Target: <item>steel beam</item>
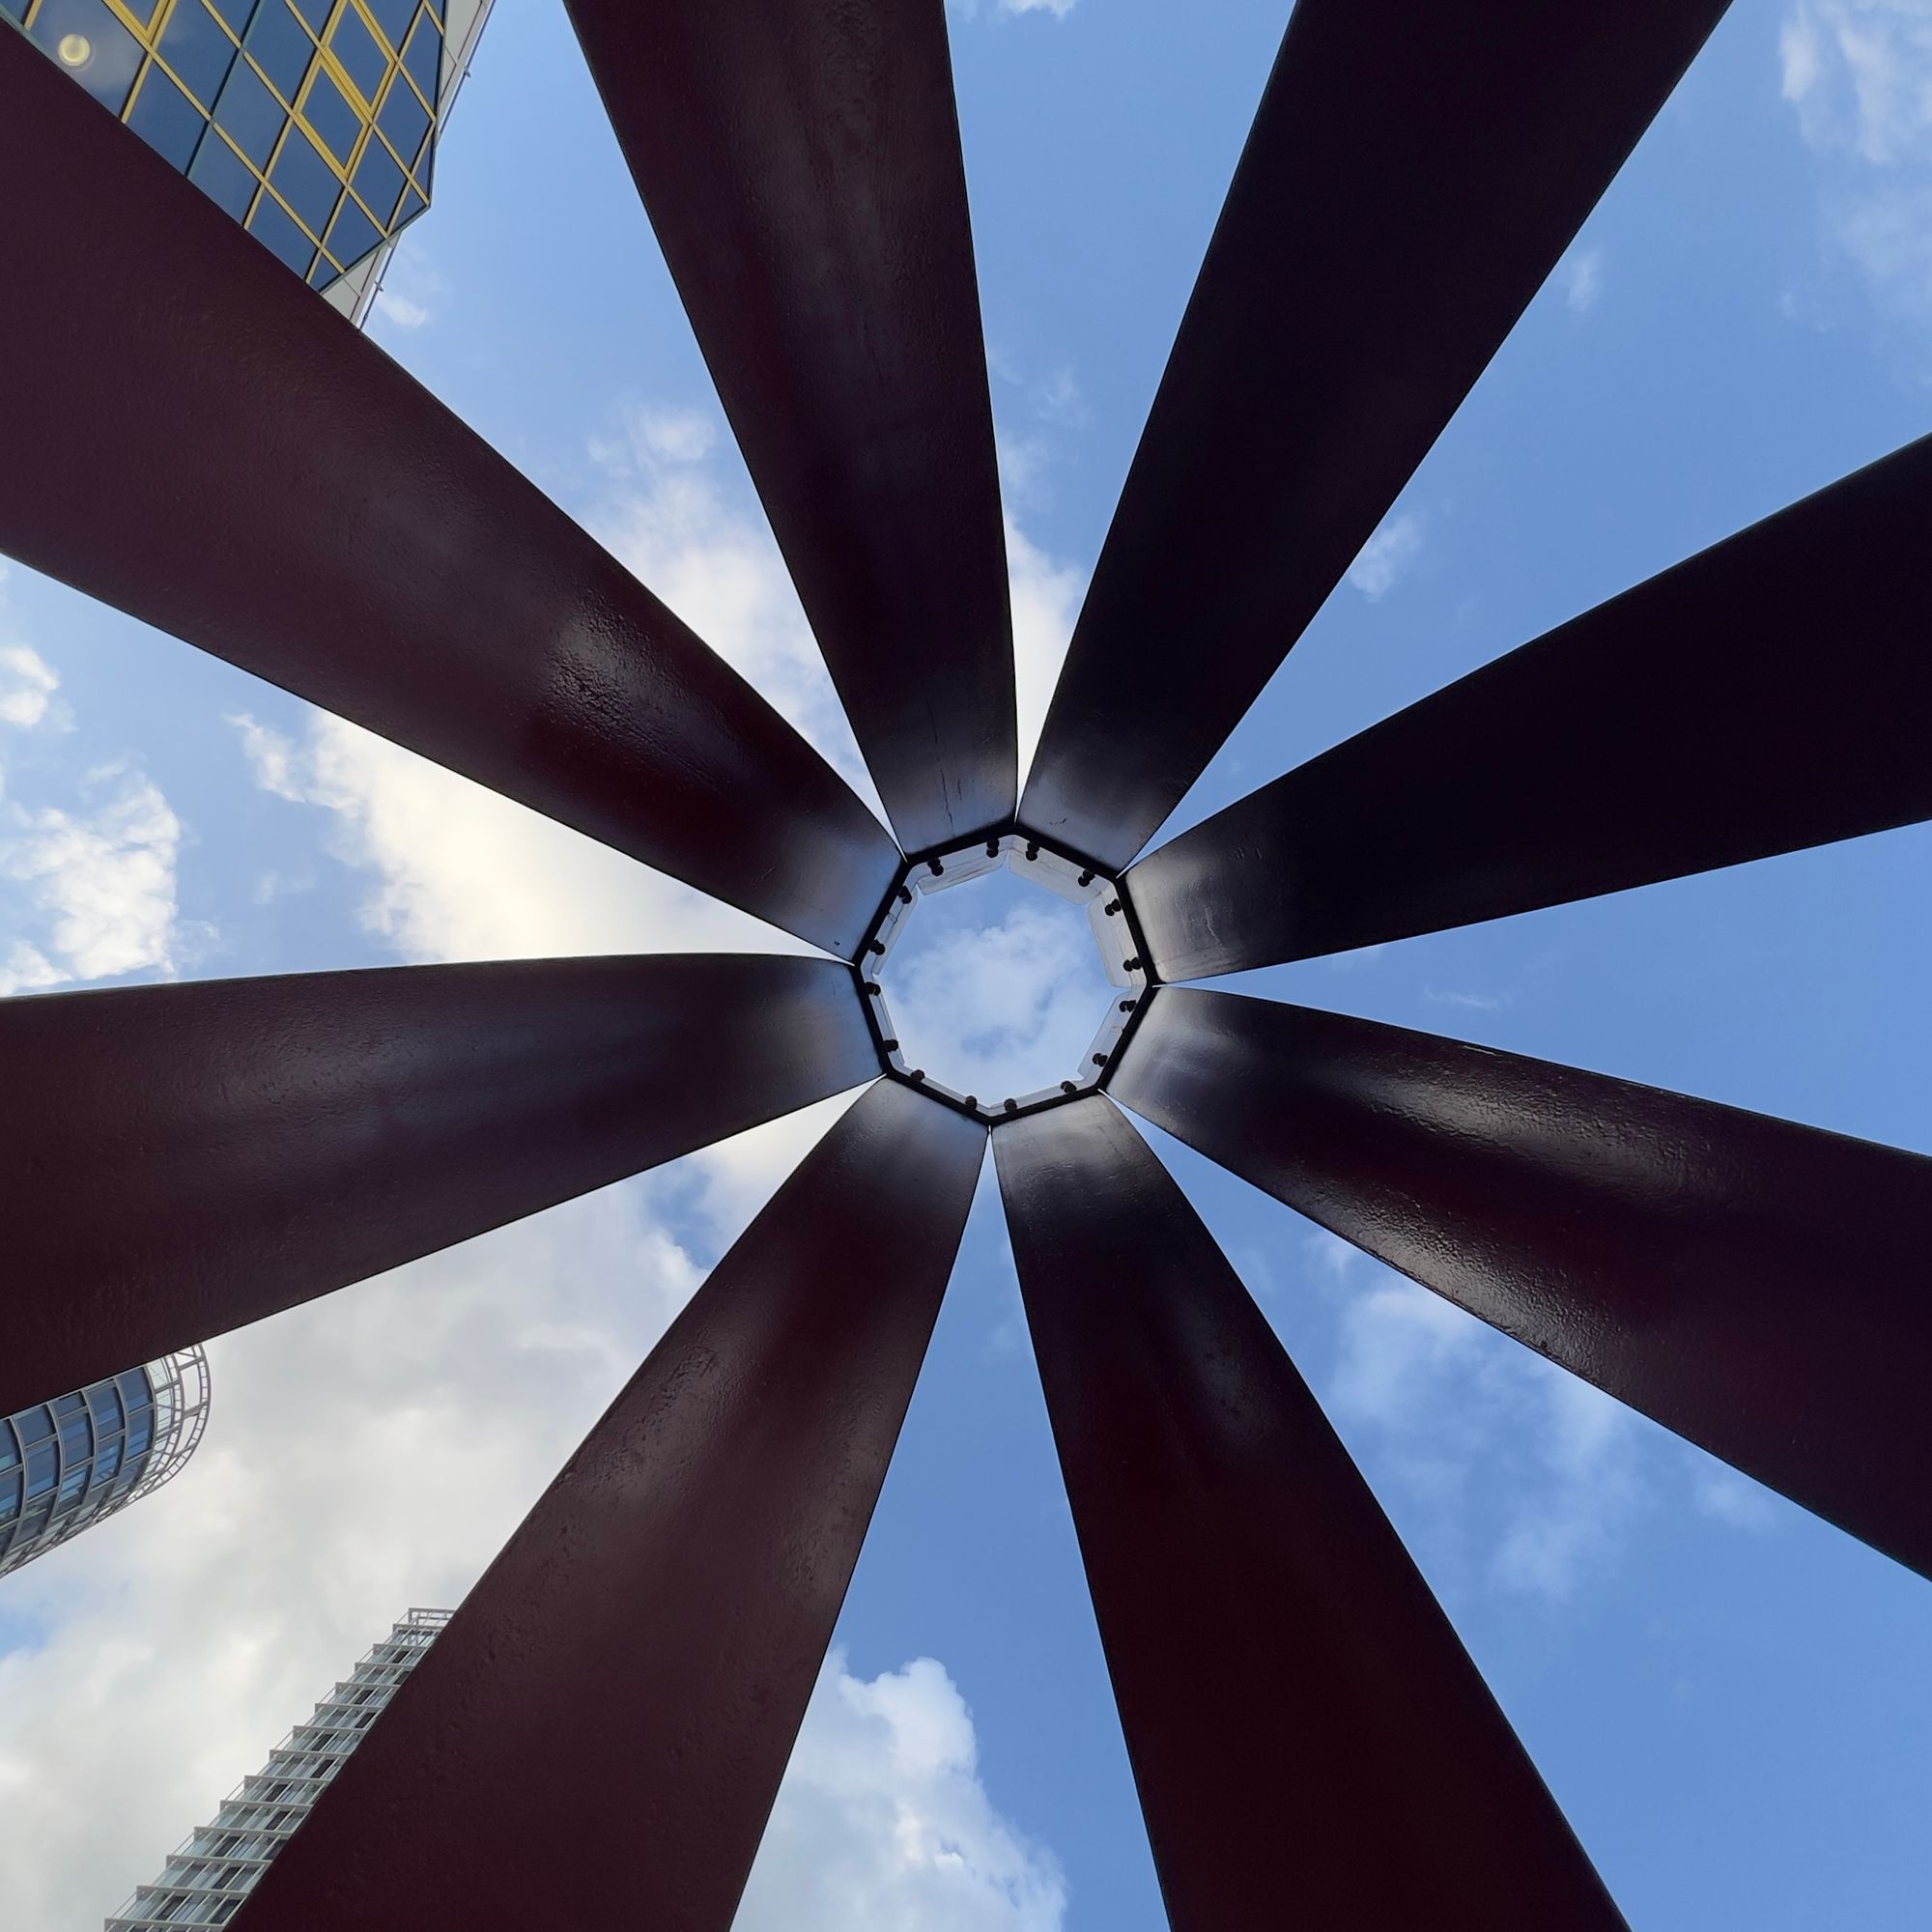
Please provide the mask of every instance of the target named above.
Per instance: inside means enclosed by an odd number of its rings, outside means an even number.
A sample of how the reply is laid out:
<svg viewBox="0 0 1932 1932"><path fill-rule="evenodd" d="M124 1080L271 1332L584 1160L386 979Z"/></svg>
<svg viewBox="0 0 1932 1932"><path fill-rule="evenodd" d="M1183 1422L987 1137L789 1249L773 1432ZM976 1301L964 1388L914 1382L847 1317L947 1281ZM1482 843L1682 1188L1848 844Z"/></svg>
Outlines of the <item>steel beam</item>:
<svg viewBox="0 0 1932 1932"><path fill-rule="evenodd" d="M1276 1932L1283 1926L1617 1927L1624 1923L1455 1634L1266 1322L1165 1170L1112 1104L1097 1096L992 1130L995 1154L1034 1347L1167 1911L1175 1932Z"/></svg>
<svg viewBox="0 0 1932 1932"><path fill-rule="evenodd" d="M1191 298L1087 597L1023 798L1024 822L1118 872L1157 830L1249 707L1388 510L1725 10L1725 0L1298 0Z"/></svg>
<svg viewBox="0 0 1932 1932"><path fill-rule="evenodd" d="M941 846L1011 817L1016 792L1014 681L1005 552L986 369L943 0L568 0L569 11L725 409L887 811L908 852Z"/></svg>
<svg viewBox="0 0 1932 1932"><path fill-rule="evenodd" d="M1376 1023L1200 989L1165 988L1155 996L1108 1090L1122 1102L1285 1203L1607 1392L1911 1567L1932 1576L1932 1416L1924 1393L1932 1322L1919 1249L1932 1213L1932 1159L1627 1082Z"/></svg>
<svg viewBox="0 0 1932 1932"><path fill-rule="evenodd" d="M34 185L0 196L0 259L10 263L0 393L0 551L829 950L849 958L898 861L891 839L839 778L758 696L569 518L17 33L0 34L0 181Z"/></svg>
<svg viewBox="0 0 1932 1932"><path fill-rule="evenodd" d="M724 1260L489 1569L272 1864L234 1922L240 1932L312 1932L312 1927L462 1927L464 1932L622 1926L660 1932L727 1932L856 1560L951 1270L984 1151L984 1129L895 1083L878 1083L834 1127Z"/></svg>
<svg viewBox="0 0 1932 1932"><path fill-rule="evenodd" d="M1932 714L1932 655L1924 644L1932 577L1926 505L1932 502L1932 437L1915 442L1514 651L1229 807L1149 855L1127 876L1160 976L1190 980L1345 950L1587 897L1932 818L1932 770L1924 723Z"/></svg>
<svg viewBox="0 0 1932 1932"><path fill-rule="evenodd" d="M7 1345L0 1352L0 1414L245 1323L641 1170L867 1080L878 1065L848 970L830 961L751 955L672 955L378 969L21 997L0 1001L0 1058L8 1098L0 1119L0 1197L7 1201Z"/></svg>

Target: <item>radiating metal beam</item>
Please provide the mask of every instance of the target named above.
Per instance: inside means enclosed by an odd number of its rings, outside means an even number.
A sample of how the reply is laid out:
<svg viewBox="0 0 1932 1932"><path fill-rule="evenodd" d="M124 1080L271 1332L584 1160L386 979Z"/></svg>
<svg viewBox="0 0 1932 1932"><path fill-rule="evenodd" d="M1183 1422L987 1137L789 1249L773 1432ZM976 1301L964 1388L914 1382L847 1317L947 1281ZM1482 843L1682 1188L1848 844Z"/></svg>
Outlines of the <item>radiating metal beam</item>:
<svg viewBox="0 0 1932 1932"><path fill-rule="evenodd" d="M1272 1932L1279 1927L1618 1927L1622 1920L1455 1634L1265 1321L1164 1168L1108 1100L1091 1098L993 1130L993 1144L1030 1329L1167 1911L1175 1932Z"/></svg>
<svg viewBox="0 0 1932 1932"><path fill-rule="evenodd" d="M0 551L847 958L898 862L892 841L845 784L753 691L570 519L18 34L0 34L0 255L10 271L0 372Z"/></svg>
<svg viewBox="0 0 1932 1932"><path fill-rule="evenodd" d="M834 1127L724 1260L467 1599L237 1915L238 1932L311 1932L317 1927L645 1928L653 1932L727 1932L856 1560L950 1273L984 1151L984 1129L897 1084L879 1082Z"/></svg>
<svg viewBox="0 0 1932 1932"><path fill-rule="evenodd" d="M0 1196L7 1204L6 1346L0 1349L0 1413L241 1325L624 1177L868 1079L878 1065L849 971L832 961L744 955L670 955L378 969L21 997L0 1001Z"/></svg>
<svg viewBox="0 0 1932 1932"><path fill-rule="evenodd" d="M1920 1249L1932 1213L1932 1159L1615 1079L1358 1019L1214 992L1166 987L1155 997L1109 1087L1121 1101L1256 1185L1644 1413L1920 1572L1932 1576L1932 1410L1924 1396L1932 1320Z"/></svg>
<svg viewBox="0 0 1932 1932"><path fill-rule="evenodd" d="M1724 11L1724 0L1298 0L1179 331L1086 601L1022 801L1024 822L1116 871L1133 860L1240 720L1398 496Z"/></svg>
<svg viewBox="0 0 1932 1932"><path fill-rule="evenodd" d="M1924 642L1932 594L1932 437L1913 443L1499 659L1231 806L1147 856L1127 877L1160 976L1184 980L1354 948L1591 896L1932 818L1932 654Z"/></svg>
<svg viewBox="0 0 1932 1932"><path fill-rule="evenodd" d="M886 809L907 851L930 849L1011 818L1016 793L1014 681L1004 541L984 353L943 0L568 0L569 11L725 409Z"/></svg>

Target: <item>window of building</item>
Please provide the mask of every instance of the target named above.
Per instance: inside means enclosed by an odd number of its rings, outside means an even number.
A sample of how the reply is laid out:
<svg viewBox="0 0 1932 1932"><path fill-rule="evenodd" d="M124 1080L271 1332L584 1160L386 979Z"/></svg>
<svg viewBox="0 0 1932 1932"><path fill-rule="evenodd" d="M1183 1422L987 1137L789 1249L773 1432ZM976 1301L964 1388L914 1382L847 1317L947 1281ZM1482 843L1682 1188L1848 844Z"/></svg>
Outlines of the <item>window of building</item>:
<svg viewBox="0 0 1932 1932"><path fill-rule="evenodd" d="M235 43L204 0L176 0L158 40L159 52L177 78L196 100L212 110L235 58Z"/></svg>
<svg viewBox="0 0 1932 1932"><path fill-rule="evenodd" d="M29 30L30 36L52 55L58 65L103 104L118 115L126 103L142 62L143 50L138 41L101 0L42 0Z"/></svg>
<svg viewBox="0 0 1932 1932"><path fill-rule="evenodd" d="M299 96L300 85L315 51L309 33L283 0L262 0L242 44L285 102L292 105Z"/></svg>

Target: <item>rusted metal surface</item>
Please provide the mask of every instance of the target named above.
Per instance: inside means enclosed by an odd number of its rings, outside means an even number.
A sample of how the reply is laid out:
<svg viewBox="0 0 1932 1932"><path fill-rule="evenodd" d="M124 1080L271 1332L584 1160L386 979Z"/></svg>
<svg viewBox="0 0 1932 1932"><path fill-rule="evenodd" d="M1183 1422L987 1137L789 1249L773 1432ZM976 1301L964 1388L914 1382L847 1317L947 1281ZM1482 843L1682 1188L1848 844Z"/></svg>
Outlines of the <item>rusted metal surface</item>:
<svg viewBox="0 0 1932 1932"><path fill-rule="evenodd" d="M1177 1932L1274 1932L1282 1926L1620 1926L1623 1921L1431 1593L1258 1309L1164 1168L1109 1100L1094 1098L992 1130L995 1154L1036 1355L1170 1922Z"/></svg>
<svg viewBox="0 0 1932 1932"><path fill-rule="evenodd" d="M897 862L893 842L850 790L775 711L557 507L17 34L0 33L0 181L35 186L0 197L0 259L23 267L7 278L7 353L0 360L0 551L829 950L849 957Z"/></svg>
<svg viewBox="0 0 1932 1932"><path fill-rule="evenodd" d="M318 1927L447 1927L481 1932L613 1925L666 1932L727 1932L874 1505L949 1276L984 1151L984 1129L894 1083L880 1082L852 1106L722 1262L473 1590L234 1920L241 1932L311 1932Z"/></svg>
<svg viewBox="0 0 1932 1932"><path fill-rule="evenodd" d="M1127 876L1161 977L1184 980L1335 952L1590 896L1932 818L1932 759L1926 750L1932 690L1925 614L1932 604L1932 437L1915 442L1547 634L1258 790L1147 856Z"/></svg>
<svg viewBox="0 0 1932 1932"><path fill-rule="evenodd" d="M569 11L736 436L895 833L908 852L945 843L1011 817L1016 790L1014 685L1004 537L974 258L942 0L831 6L823 0L569 0Z"/></svg>
<svg viewBox="0 0 1932 1932"><path fill-rule="evenodd" d="M1094 576L1024 794L1022 819L1115 871L1126 866L1176 806L1287 655L1490 360L1722 13L1726 0L1487 0L1460 7L1406 0L1299 0L1191 298Z"/></svg>
<svg viewBox="0 0 1932 1932"><path fill-rule="evenodd" d="M9 1102L0 1112L0 1196L7 1204L7 1345L0 1352L0 1413L241 1325L618 1179L868 1079L878 1065L848 971L832 961L744 955L671 955L383 969L172 984L0 1000L0 1054Z"/></svg>
<svg viewBox="0 0 1932 1932"><path fill-rule="evenodd" d="M1932 1220L1932 1159L1620 1080L1354 1018L1204 990L1165 988L1155 998L1109 1088L1122 1102L1248 1180L1626 1403L1912 1567L1932 1576L1932 1409L1925 1401L1925 1363L1932 1358L1932 1300L1925 1293L1921 1232Z"/></svg>

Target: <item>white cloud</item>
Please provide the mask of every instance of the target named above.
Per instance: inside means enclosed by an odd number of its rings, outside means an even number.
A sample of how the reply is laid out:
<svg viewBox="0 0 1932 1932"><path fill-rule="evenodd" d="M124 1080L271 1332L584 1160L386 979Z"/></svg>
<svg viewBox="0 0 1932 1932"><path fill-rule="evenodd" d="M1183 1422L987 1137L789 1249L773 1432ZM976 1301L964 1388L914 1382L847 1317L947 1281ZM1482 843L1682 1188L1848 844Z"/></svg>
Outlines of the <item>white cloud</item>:
<svg viewBox="0 0 1932 1932"><path fill-rule="evenodd" d="M624 412L614 432L592 440L589 452L600 472L601 489L584 521L593 533L712 648L727 661L877 810L876 795L775 540L747 482L727 490L726 477L739 463L733 451L725 464L715 419L693 409L639 408Z"/></svg>
<svg viewBox="0 0 1932 1932"><path fill-rule="evenodd" d="M1079 1067L1111 998L1084 913L1039 895L1041 903L1014 902L994 924L964 923L929 944L921 944L916 924L887 963L883 978L895 1033L910 1056L946 1084L993 1100L1051 1086Z"/></svg>
<svg viewBox="0 0 1932 1932"><path fill-rule="evenodd" d="M1073 10L1078 0L992 0L985 10L995 19L1001 20L1036 14L1045 14L1055 19L1065 19ZM952 11L966 18L976 17L981 11L981 0L948 0Z"/></svg>
<svg viewBox="0 0 1932 1932"><path fill-rule="evenodd" d="M1821 194L1833 245L1865 281L1879 309L1918 326L1932 321L1932 0L1800 0L1782 23L1780 42L1783 94L1795 110L1801 133L1825 165Z"/></svg>
<svg viewBox="0 0 1932 1932"><path fill-rule="evenodd" d="M1409 571L1423 549L1424 529L1422 519L1414 513L1403 512L1391 515L1370 538L1347 572L1347 581L1372 602L1378 602Z"/></svg>
<svg viewBox="0 0 1932 1932"><path fill-rule="evenodd" d="M1423 999L1430 1003L1450 1005L1476 1010L1495 1010L1510 1003L1508 998L1478 993L1449 990L1437 990L1432 986L1424 988Z"/></svg>
<svg viewBox="0 0 1932 1932"><path fill-rule="evenodd" d="M1060 1932L1066 1888L1050 1854L1024 1839L994 1808L978 1776L975 1726L961 1694L940 1663L923 1657L868 1681L852 1676L836 1651L823 1671L735 1922L739 1932Z"/></svg>
<svg viewBox="0 0 1932 1932"><path fill-rule="evenodd" d="M316 711L299 740L272 730L242 713L231 717L257 785L278 797L322 809L332 815L327 841L337 857L374 875L360 910L362 924L412 962L639 952L754 951L799 953L805 944L490 790L340 720Z"/></svg>
<svg viewBox="0 0 1932 1932"><path fill-rule="evenodd" d="M15 930L3 934L8 951L0 975L0 994L148 971L172 973L181 961L175 875L183 828L158 788L128 765L109 765L86 774L80 785L83 804L76 810L0 803L0 917Z"/></svg>
<svg viewBox="0 0 1932 1932"><path fill-rule="evenodd" d="M1335 1319L1336 1350L1324 1400L1380 1485L1392 1485L1425 1512L1417 1519L1433 1558L1490 1587L1560 1605L1613 1570L1648 1513L1680 1496L1701 1513L1740 1528L1762 1528L1770 1519L1765 1495L1751 1484L1624 1406L1332 1236L1320 1234L1307 1246L1311 1272Z"/></svg>
<svg viewBox="0 0 1932 1932"><path fill-rule="evenodd" d="M46 723L60 724L63 720L54 696L61 680L36 650L23 644L0 645L0 724L30 729Z"/></svg>
<svg viewBox="0 0 1932 1932"><path fill-rule="evenodd" d="M1023 781L1035 753L1086 589L1087 574L1077 566L1057 560L1030 540L1009 516L1005 528L1010 585L1020 772Z"/></svg>
<svg viewBox="0 0 1932 1932"><path fill-rule="evenodd" d="M1558 266L1557 276L1564 293L1567 305L1574 313L1587 313L1597 302L1603 288L1604 256L1601 248L1589 248L1568 257Z"/></svg>
<svg viewBox="0 0 1932 1932"><path fill-rule="evenodd" d="M375 307L384 319L405 329L418 329L432 319L432 311L421 302L386 287L378 292Z"/></svg>
<svg viewBox="0 0 1932 1932"><path fill-rule="evenodd" d="M447 292L446 281L426 257L418 241L414 240L392 256L384 272L382 284L373 306L374 320L412 333L434 321L440 298Z"/></svg>
<svg viewBox="0 0 1932 1932"><path fill-rule="evenodd" d="M1932 5L1925 0L1799 0L1780 29L1782 92L1797 111L1803 135L1815 149L1847 151L1871 163L1888 166L1912 158L1932 158Z"/></svg>

